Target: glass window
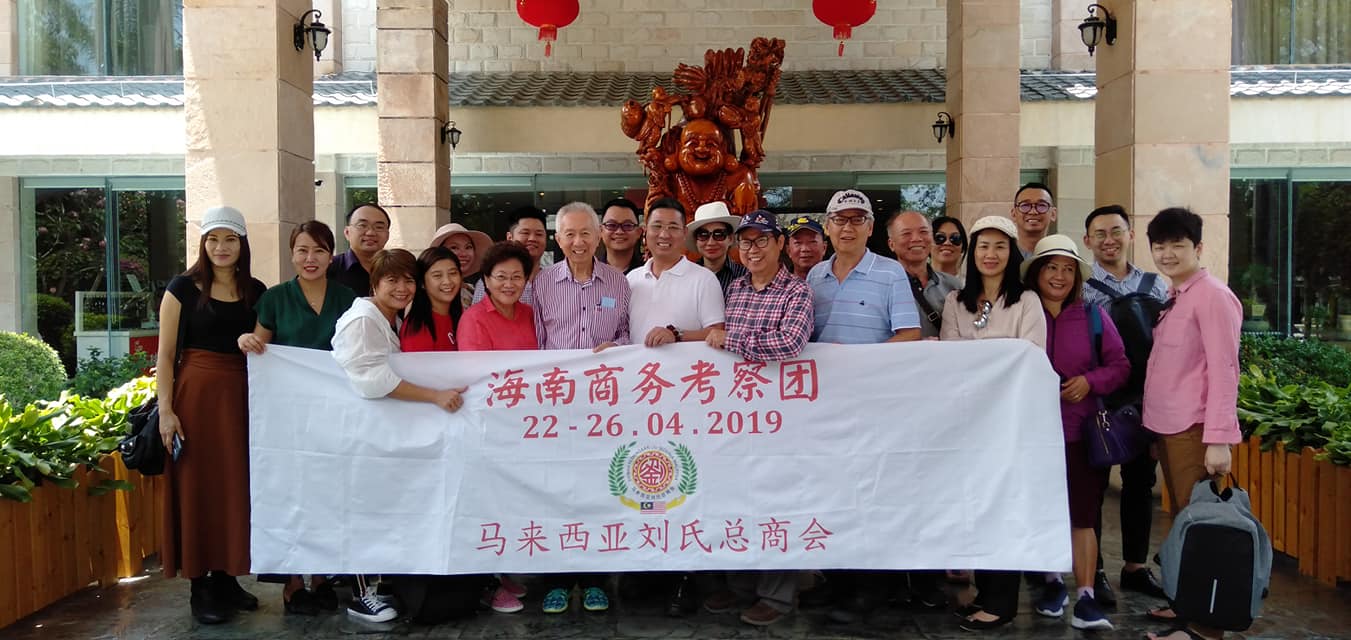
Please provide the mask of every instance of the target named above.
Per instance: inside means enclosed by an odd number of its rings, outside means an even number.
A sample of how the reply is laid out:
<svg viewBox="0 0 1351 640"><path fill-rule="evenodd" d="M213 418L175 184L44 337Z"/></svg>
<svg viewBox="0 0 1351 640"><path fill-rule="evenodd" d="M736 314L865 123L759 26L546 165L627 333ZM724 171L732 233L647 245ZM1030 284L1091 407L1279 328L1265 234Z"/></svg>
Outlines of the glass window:
<svg viewBox="0 0 1351 640"><path fill-rule="evenodd" d="M1343 64L1351 62L1351 3L1343 0L1233 0L1232 64L1238 65L1305 64Z"/></svg>
<svg viewBox="0 0 1351 640"><path fill-rule="evenodd" d="M19 0L19 70L23 75L174 75L182 73L182 0Z"/></svg>
<svg viewBox="0 0 1351 640"><path fill-rule="evenodd" d="M1351 286L1351 236L1346 233L1347 212L1351 210L1351 182L1317 181L1295 181L1293 185L1293 267L1295 302L1292 312L1298 331L1327 340L1351 341L1351 301L1348 296L1347 286Z"/></svg>
<svg viewBox="0 0 1351 640"><path fill-rule="evenodd" d="M1285 178L1275 179L1237 179L1231 181L1230 206L1229 286L1241 300L1244 316L1243 331L1249 333L1288 332L1290 324L1287 279L1279 271L1285 263L1288 229L1286 224L1287 214L1288 184Z"/></svg>
<svg viewBox="0 0 1351 640"><path fill-rule="evenodd" d="M96 348L101 355L122 355L138 350L157 352L158 306L169 279L185 270L185 197L181 182L161 186L162 179L145 179L145 188L121 184L116 180L85 182L40 181L24 185L22 200L24 275L25 330L35 331L56 350L72 376L78 360L89 357Z"/></svg>

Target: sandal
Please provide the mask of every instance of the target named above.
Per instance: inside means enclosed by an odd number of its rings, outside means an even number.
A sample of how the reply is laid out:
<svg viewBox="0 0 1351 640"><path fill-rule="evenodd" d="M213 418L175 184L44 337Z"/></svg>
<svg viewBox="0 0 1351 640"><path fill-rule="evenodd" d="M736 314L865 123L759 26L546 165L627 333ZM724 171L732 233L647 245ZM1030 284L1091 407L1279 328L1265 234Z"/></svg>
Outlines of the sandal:
<svg viewBox="0 0 1351 640"><path fill-rule="evenodd" d="M1168 630L1161 634L1154 634L1156 638L1166 638L1180 632L1184 633L1189 640L1210 640L1184 626L1180 626ZM1148 640L1150 636L1146 635L1144 639Z"/></svg>
<svg viewBox="0 0 1351 640"><path fill-rule="evenodd" d="M1144 615L1147 619L1158 622L1169 623L1175 623L1179 620L1171 606L1165 606L1147 610ZM1166 611L1173 615L1161 615Z"/></svg>

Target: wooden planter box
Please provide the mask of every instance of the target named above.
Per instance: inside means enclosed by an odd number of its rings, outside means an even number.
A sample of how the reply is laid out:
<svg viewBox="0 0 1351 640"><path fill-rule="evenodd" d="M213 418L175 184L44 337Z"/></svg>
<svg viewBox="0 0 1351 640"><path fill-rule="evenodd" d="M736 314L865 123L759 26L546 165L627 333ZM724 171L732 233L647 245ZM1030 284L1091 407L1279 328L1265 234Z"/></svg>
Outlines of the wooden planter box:
<svg viewBox="0 0 1351 640"><path fill-rule="evenodd" d="M1249 493L1254 513L1266 528L1274 549L1298 559L1300 573L1334 586L1338 580L1351 580L1351 467L1337 466L1328 461L1315 461L1315 450L1306 447L1300 453L1290 453L1279 447L1262 452L1258 438L1254 437L1233 449L1233 472L1238 484Z"/></svg>
<svg viewBox="0 0 1351 640"><path fill-rule="evenodd" d="M66 596L96 584L102 587L114 586L119 578L141 574L145 557L159 552L161 523L160 480L128 471L116 455L105 458L100 466L114 478L131 482L132 491L112 491L100 496L89 496L89 488L96 484L82 468L74 476L81 486L69 490L46 484L34 490L32 502L22 503L0 499L0 629ZM93 473L98 481L108 476Z"/></svg>

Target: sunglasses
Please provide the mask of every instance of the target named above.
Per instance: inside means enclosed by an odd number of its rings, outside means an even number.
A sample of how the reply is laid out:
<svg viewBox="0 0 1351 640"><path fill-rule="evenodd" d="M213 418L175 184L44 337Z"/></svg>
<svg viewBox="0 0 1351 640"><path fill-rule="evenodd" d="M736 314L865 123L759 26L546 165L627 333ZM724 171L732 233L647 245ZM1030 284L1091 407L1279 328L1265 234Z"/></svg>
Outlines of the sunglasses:
<svg viewBox="0 0 1351 640"><path fill-rule="evenodd" d="M601 226L608 231L613 232L621 230L626 233L630 233L639 228L638 224L631 222L626 222L620 223L612 221L606 221Z"/></svg>
<svg viewBox="0 0 1351 640"><path fill-rule="evenodd" d="M712 231L704 229L700 229L694 233L694 238L698 241L704 241L710 238L719 241L724 241L730 236L729 232L721 229Z"/></svg>
<svg viewBox="0 0 1351 640"><path fill-rule="evenodd" d="M939 245L948 244L961 247L964 243L964 239L961 233L946 234L942 232L938 232L933 235L935 244Z"/></svg>

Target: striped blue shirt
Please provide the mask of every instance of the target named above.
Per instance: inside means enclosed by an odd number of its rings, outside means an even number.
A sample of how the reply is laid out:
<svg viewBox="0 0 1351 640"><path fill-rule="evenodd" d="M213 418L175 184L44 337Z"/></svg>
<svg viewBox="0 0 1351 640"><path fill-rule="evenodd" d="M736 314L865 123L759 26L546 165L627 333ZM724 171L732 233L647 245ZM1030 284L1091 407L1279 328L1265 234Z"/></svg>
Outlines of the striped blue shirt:
<svg viewBox="0 0 1351 640"><path fill-rule="evenodd" d="M805 280L812 289L815 312L812 341L848 344L880 343L892 338L897 330L920 327L920 318L906 272L897 261L877 255L869 250L842 283L832 273L835 256L814 266Z"/></svg>

